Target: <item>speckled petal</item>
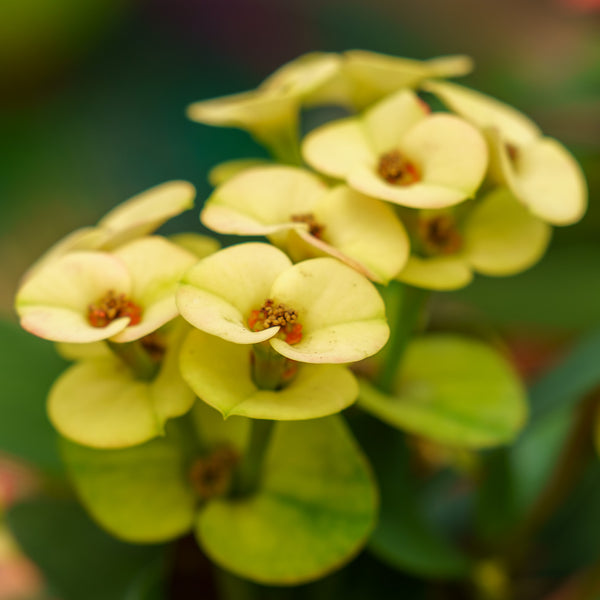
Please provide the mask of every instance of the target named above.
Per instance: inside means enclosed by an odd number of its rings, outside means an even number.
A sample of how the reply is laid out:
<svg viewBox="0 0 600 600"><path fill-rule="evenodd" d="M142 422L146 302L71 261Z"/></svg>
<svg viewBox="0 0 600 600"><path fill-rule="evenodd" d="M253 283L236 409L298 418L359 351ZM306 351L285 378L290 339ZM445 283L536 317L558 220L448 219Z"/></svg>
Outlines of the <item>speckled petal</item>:
<svg viewBox="0 0 600 600"><path fill-rule="evenodd" d="M291 266L291 261L284 253L270 245L257 243L247 243L226 248L201 261L186 274L177 292L177 305L182 316L194 326L207 332L233 342L245 344L257 343L266 340L277 333L278 328L271 328L255 333L248 328L247 320L252 310L260 308L271 293L271 287L276 277Z"/></svg>
<svg viewBox="0 0 600 600"><path fill-rule="evenodd" d="M127 266L132 278L131 299L142 308L142 318L139 324L131 326L112 338L117 342L127 342L138 339L154 331L175 317L178 313L175 301L175 292L179 281L183 275L197 260L193 254L159 236L152 236L133 241L114 252Z"/></svg>
<svg viewBox="0 0 600 600"><path fill-rule="evenodd" d="M201 214L201 219L204 225L218 232L248 235L268 235L285 229L303 227L291 222L292 215L311 212L317 199L323 195L327 188L319 178L306 170L298 168L282 166L267 166L249 169L227 181L210 196Z"/></svg>
<svg viewBox="0 0 600 600"><path fill-rule="evenodd" d="M469 284L474 276L468 263L462 255L455 255L429 258L423 258L411 256L403 270L395 278L416 287L441 291L447 291L459 289Z"/></svg>
<svg viewBox="0 0 600 600"><path fill-rule="evenodd" d="M183 346L180 362L183 376L199 397L222 413L226 417L237 415L260 419L287 420L299 420L317 418L339 412L355 401L359 389L354 377L348 369L339 365L299 365L297 375L284 389L276 391L259 390L251 378L250 348L231 343L197 330L189 334Z"/></svg>
<svg viewBox="0 0 600 600"><path fill-rule="evenodd" d="M298 312L298 320L303 326L303 338L293 346L278 338L273 338L269 341L275 350L286 357L300 362L323 363L345 363L360 360L377 352L385 343L389 335L389 329L386 322L384 304L375 287L364 277L352 269L331 258L318 258L299 263L282 273L273 283L272 292L273 299Z"/></svg>
<svg viewBox="0 0 600 600"><path fill-rule="evenodd" d="M364 128L358 119L350 118L335 121L322 126L309 133L304 139L302 147L302 154L307 163L317 170L331 176L343 179L351 173L357 166L365 163L375 169L377 158L369 142Z"/></svg>
<svg viewBox="0 0 600 600"><path fill-rule="evenodd" d="M103 247L111 249L136 238L149 234L173 217L192 207L196 193L194 186L190 183L185 181L170 181L154 187L120 204L99 221L98 226L111 232L110 241L106 242Z"/></svg>
<svg viewBox="0 0 600 600"><path fill-rule="evenodd" d="M515 274L530 267L539 261L547 249L551 236L551 227L531 214L507 188L499 188L489 194L472 210L467 219L464 232L464 256L476 271L489 275L502 276Z"/></svg>
<svg viewBox="0 0 600 600"><path fill-rule="evenodd" d="M462 86L448 82L430 81L423 85L424 89L433 93L441 99L450 109L481 128L497 128L507 140L513 143L520 144L529 142L541 135L538 126L526 116L514 108L491 97Z"/></svg>
<svg viewBox="0 0 600 600"><path fill-rule="evenodd" d="M18 292L16 300L16 308L21 318L23 328L38 336L55 341L83 343L101 340L111 336L125 328L129 322L129 318L117 319L104 328L93 327L86 318L89 305L103 298L110 290L128 295L131 289L131 279L125 264L116 257L106 253L89 251L69 253L49 263L29 278Z"/></svg>

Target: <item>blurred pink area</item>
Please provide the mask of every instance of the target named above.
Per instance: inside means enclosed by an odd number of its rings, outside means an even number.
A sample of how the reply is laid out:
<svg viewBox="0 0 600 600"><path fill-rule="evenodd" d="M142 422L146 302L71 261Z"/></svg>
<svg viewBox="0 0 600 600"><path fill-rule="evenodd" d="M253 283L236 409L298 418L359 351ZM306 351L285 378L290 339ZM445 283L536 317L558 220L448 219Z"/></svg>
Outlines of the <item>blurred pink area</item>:
<svg viewBox="0 0 600 600"><path fill-rule="evenodd" d="M33 494L39 486L38 478L34 472L24 464L9 457L0 455L0 600L36 600L44 589L43 579L37 567L21 553L7 527L2 522L1 511L6 509L16 502Z"/></svg>

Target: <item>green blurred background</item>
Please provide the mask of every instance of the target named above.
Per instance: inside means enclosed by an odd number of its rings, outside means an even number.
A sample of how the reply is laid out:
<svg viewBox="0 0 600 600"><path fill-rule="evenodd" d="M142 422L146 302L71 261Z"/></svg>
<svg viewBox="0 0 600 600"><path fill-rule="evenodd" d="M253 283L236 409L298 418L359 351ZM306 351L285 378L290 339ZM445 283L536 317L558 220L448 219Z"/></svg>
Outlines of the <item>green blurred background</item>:
<svg viewBox="0 0 600 600"><path fill-rule="evenodd" d="M600 1L587 0L335 0L1 0L0 13L0 314L13 320L12 301L20 273L53 242L77 226L93 223L109 208L132 195L167 179L184 178L196 184L201 202L211 191L206 181L207 168L225 159L263 154L244 132L211 128L186 121L183 108L193 101L252 88L282 63L311 50L340 51L357 47L412 58L425 58L452 53L468 53L476 60L476 71L463 82L513 104L534 118L548 135L559 138L581 160L590 186L590 211L580 224L557 231L548 257L533 270L511 279L479 279L466 290L449 298L451 303L467 302L496 324L558 332L587 329L600 322L600 207L596 201L600 186ZM170 229L199 227L196 210L170 225Z"/></svg>

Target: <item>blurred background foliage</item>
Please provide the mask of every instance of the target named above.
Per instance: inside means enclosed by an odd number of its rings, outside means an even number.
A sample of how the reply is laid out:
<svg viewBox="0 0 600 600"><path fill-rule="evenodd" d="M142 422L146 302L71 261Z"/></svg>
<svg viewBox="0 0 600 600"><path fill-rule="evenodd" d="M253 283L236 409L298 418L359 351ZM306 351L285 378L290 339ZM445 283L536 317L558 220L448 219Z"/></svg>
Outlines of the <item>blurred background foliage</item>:
<svg viewBox="0 0 600 600"><path fill-rule="evenodd" d="M533 388L534 416L551 404L565 411L563 398L575 398L600 380L596 365L600 317L600 0L289 0L1 0L0 5L0 319L1 355L0 450L26 459L54 477L60 468L53 435L44 413L45 392L64 365L49 345L18 330L12 304L20 275L48 246L76 227L93 223L107 210L128 197L168 179L188 179L198 187L198 205L210 194L206 171L223 160L265 155L246 133L197 125L186 120L183 110L190 102L252 88L281 64L311 50L336 51L359 48L417 59L462 52L475 58L476 70L462 82L517 106L568 147L583 165L590 191L590 210L578 225L556 230L550 251L540 264L515 278L480 278L461 292L437 296L434 326L470 329L490 338L489 331L502 331L525 375L534 376L564 350L564 340L585 339L560 373ZM163 561L162 548L136 553L105 538L101 532L84 533L91 525L82 514L65 509L59 485L57 500L42 507L51 518L71 520L72 546L62 545L66 555L44 566L47 574L83 558L91 539L140 571L140 584L121 598L151 598L138 591L147 586L143 567ZM394 591L401 585L414 598L421 597L422 585L363 556L352 573L347 571L284 597L328 597L342 585L347 597L363 598L374 580ZM534 435L507 454L491 455L489 461L510 461L521 466L521 497L534 495L530 465L548 444L556 450L565 430L560 412L549 423L535 422ZM170 222L168 231L200 229L197 209ZM27 526L19 542L43 564L49 549L36 547L43 535L29 539ZM439 520L458 521L465 512L464 504L449 502ZM598 472L579 486L582 497L598 499ZM88 581L68 581L65 598L79 598ZM576 496L547 534L550 540L567 521ZM28 522L29 505L12 512L13 526ZM431 492L430 512L440 512L440 496ZM485 494L496 499L496 489L483 489L480 510L486 512ZM533 466L541 482L549 466ZM572 534L596 539L581 527ZM112 567L105 564L94 584ZM597 502L588 512L597 517Z"/></svg>

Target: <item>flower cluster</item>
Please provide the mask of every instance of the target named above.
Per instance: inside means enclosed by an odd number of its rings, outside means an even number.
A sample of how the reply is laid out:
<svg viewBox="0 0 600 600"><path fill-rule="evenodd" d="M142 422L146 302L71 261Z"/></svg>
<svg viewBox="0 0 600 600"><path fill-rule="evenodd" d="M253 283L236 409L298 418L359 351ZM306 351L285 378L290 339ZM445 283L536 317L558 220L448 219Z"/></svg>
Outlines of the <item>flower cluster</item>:
<svg viewBox="0 0 600 600"><path fill-rule="evenodd" d="M76 362L54 383L47 402L50 419L65 441L65 455L77 489L97 520L118 535L136 541L166 541L193 526L208 556L239 574L270 583L306 581L348 559L365 540L374 522L376 493L364 459L336 414L360 398L364 409L398 427L446 441L482 446L505 442L522 426L525 411L521 386L503 360L487 348L451 338L422 340L409 349L403 367L398 343L382 351L391 334L381 290L392 282L430 290L453 290L469 284L474 272L496 276L513 275L535 264L545 252L553 226L575 223L586 209L585 183L576 162L557 141L544 137L530 119L494 99L442 80L469 72L472 62L462 55L419 62L354 50L343 54L312 53L282 67L253 91L190 105L188 115L200 123L244 128L270 151L273 161L242 159L216 166L209 178L216 188L201 210L201 222L216 233L266 237L268 242L246 242L221 249L217 241L192 233L165 238L153 232L168 219L191 207L195 189L186 182L168 182L124 203L91 228L78 230L51 248L25 275L15 303L23 329L59 344L59 351ZM456 402L446 385L448 357L465 382L465 398L477 400L467 375L479 360L484 381L493 388L487 408L465 424L447 423L452 411L436 411L439 404ZM349 115L324 123L299 139L301 110L333 104L343 107ZM288 521L304 528L305 548L319 547L320 564L282 541ZM141 483L131 502L113 485L135 473ZM300 510L304 502L331 530L332 546L320 540L322 531ZM347 518L333 510L337 496L353 507ZM234 522L239 529L240 545L231 548L226 540ZM269 421L283 421L268 453ZM254 527L264 527L269 543L260 547ZM246 514L229 500L249 497ZM363 369L350 366L377 354L377 360ZM290 473L299 478L313 474L318 485L292 480ZM162 487L148 503L139 499L153 487ZM192 421L184 432L180 417L188 412ZM409 385L429 378L428 384L415 392ZM389 392L406 398L404 404L390 401ZM281 501L282 494L294 498L295 509ZM433 112L434 97L447 109ZM302 457L276 455L276 448ZM270 505L274 521L263 519ZM195 518L198 496L203 508ZM479 418L480 430L468 430Z"/></svg>

